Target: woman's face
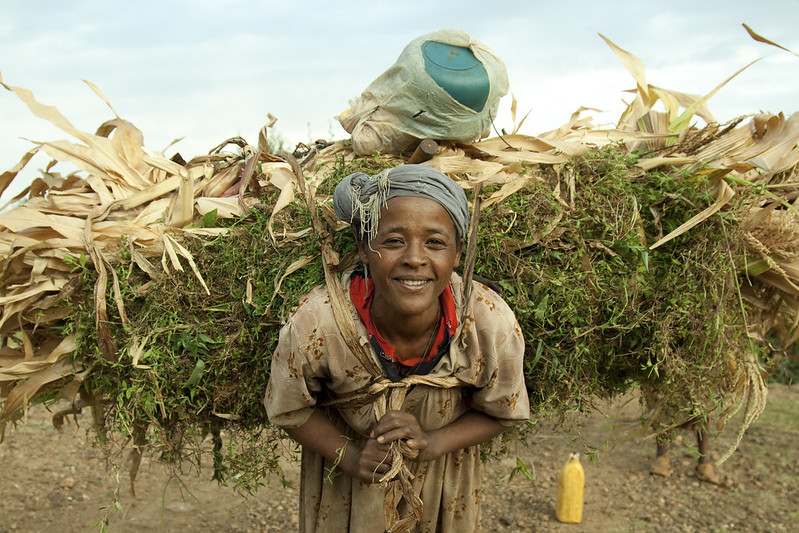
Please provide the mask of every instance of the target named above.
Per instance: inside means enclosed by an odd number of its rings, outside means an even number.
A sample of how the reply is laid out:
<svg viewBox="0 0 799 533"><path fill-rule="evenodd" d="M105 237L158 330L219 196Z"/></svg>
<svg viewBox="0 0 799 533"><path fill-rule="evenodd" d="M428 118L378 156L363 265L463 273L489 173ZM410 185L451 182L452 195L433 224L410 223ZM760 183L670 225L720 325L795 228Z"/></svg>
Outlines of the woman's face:
<svg viewBox="0 0 799 533"><path fill-rule="evenodd" d="M464 242L457 238L454 224L448 212L438 203L430 199L415 197L394 197L381 210L377 235L368 243L365 239L359 242L359 254L362 261L367 266L375 284L375 296L372 306L372 312L376 318L408 317L438 310L438 298L448 284L454 268L458 266Z"/></svg>

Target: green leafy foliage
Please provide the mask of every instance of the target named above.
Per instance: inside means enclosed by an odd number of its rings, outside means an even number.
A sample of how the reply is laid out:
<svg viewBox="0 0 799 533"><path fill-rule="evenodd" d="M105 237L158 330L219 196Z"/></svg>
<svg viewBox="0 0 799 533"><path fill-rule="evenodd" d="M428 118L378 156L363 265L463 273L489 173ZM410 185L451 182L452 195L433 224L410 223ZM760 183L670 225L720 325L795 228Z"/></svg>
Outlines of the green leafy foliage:
<svg viewBox="0 0 799 533"><path fill-rule="evenodd" d="M752 351L737 291L740 249L735 249L737 225L723 213L716 214L692 230L654 250L648 247L710 204L709 185L697 175L635 170L635 156L609 147L574 160L558 173L551 167L528 169L543 178L481 212L475 276L495 286L515 311L526 338L525 376L533 410L537 416L554 416L585 408L596 397L608 398L639 385L653 402L670 406L675 416L708 413L734 385L728 381L738 352ZM325 280L319 252L319 237L311 230L311 214L300 200L279 213L273 224L276 235L300 235L273 242L267 228L277 192L268 190L261 203L240 219L226 223L210 213L201 220L204 227L227 225L227 234L214 238L184 237L183 244L191 251L211 294L190 274L165 273L151 280L123 253L114 265L127 319L120 317L112 294L108 295L109 324L120 357L107 361L98 349L92 297L94 274L79 257L72 263L85 273L73 299L73 315L64 328L77 334L76 360L94 367L82 387L105 401L101 435L130 437L145 429L143 441L177 464L199 465L200 443L210 435L215 447L214 477L254 491L269 472L278 472L277 457L283 445L267 422L262 401L280 328L302 295ZM336 162L319 186L316 195L325 199L342 177L358 169L372 174L399 161L375 157ZM335 247L345 264L351 264L355 245L349 230L334 233ZM286 275L289 266L306 257L312 258L301 268Z"/></svg>
<svg viewBox="0 0 799 533"><path fill-rule="evenodd" d="M692 230L650 252L647 247L682 224L711 203L710 186L693 176L659 171L635 172L635 156L610 148L574 160L563 173L545 172L543 181L526 188L482 214L476 273L495 282L515 311L527 341L526 375L532 406L540 414L559 415L583 408L595 398L608 398L640 385L653 403L668 404L675 417L685 417L685 410L712 410L732 385L728 381L737 352L754 350L746 334L745 316L738 302L737 280L741 250L734 249L736 224L723 214L715 215ZM573 187L564 181L564 176L573 178Z"/></svg>

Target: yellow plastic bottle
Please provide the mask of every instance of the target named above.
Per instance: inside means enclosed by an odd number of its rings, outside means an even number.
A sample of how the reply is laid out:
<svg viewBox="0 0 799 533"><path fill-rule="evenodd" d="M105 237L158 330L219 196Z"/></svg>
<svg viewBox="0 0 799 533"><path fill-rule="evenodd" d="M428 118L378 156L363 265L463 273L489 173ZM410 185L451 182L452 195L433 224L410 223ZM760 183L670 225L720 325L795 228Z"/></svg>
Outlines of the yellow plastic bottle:
<svg viewBox="0 0 799 533"><path fill-rule="evenodd" d="M561 471L558 484L558 490L556 504L556 516L559 521L565 523L581 523L582 517L585 477L583 468L579 460L579 453L571 453L569 459Z"/></svg>

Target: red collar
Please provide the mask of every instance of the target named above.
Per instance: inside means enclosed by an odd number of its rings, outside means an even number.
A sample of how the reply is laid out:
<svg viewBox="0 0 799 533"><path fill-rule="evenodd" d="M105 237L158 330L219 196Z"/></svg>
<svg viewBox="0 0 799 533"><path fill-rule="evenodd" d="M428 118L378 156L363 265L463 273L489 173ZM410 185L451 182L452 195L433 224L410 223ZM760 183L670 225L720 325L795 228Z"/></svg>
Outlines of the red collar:
<svg viewBox="0 0 799 533"><path fill-rule="evenodd" d="M416 357L405 360L401 360L395 355L393 346L382 337L373 321L370 310L374 298L375 286L370 277L367 281L361 273L357 272L351 277L350 286L350 296L360 319L369 333L370 339L374 338L387 356L391 359L405 366L411 367L421 362L434 359L437 353L439 345L443 342L447 333L449 339L453 336L457 326L457 315L454 300L449 284L439 297L442 314L436 338L432 345L430 352L423 357Z"/></svg>

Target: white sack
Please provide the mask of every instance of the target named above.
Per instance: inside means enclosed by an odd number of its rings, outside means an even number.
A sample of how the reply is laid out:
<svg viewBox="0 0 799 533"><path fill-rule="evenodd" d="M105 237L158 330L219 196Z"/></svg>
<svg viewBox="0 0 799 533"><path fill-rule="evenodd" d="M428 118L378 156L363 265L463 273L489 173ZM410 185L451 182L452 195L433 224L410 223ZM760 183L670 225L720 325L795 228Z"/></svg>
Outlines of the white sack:
<svg viewBox="0 0 799 533"><path fill-rule="evenodd" d="M432 33L416 39L407 45L394 65L372 82L358 99L350 102L350 109L336 117L350 135L355 154L394 153L411 150L419 140L426 138L470 142L488 135L492 119L496 114L500 98L508 92L508 80L505 65L490 49L461 30L448 29ZM485 69L490 85L488 97L482 110L478 112L460 103L435 82L427 72L421 46L426 41L436 41L456 46L469 48Z"/></svg>

